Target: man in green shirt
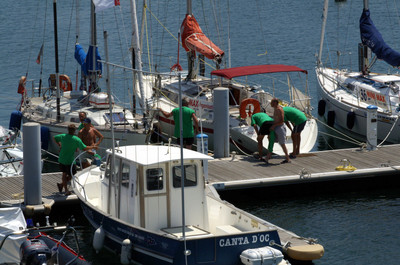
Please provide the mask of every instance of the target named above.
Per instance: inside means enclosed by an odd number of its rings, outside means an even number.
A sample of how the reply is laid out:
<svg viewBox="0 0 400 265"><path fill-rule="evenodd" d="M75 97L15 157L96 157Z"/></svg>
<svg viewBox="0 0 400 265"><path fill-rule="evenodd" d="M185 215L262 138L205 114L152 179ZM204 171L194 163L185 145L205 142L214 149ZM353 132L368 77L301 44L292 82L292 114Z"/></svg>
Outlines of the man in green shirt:
<svg viewBox="0 0 400 265"><path fill-rule="evenodd" d="M265 135L269 135L268 153L266 157L265 156L265 160L268 164L268 160L272 157L273 146L275 141L275 132L272 130L270 131L271 126L274 124L274 120L265 113L263 112L259 112L254 114L251 117L251 126L253 126L257 134L258 149L260 158L260 160L263 160L262 152L263 148L263 140Z"/></svg>
<svg viewBox="0 0 400 265"><path fill-rule="evenodd" d="M61 148L59 154L59 158L58 160L60 169L62 173L62 183L57 183L58 189L61 194L63 187L65 190L65 195L69 195L72 193L68 189L67 185L68 181L70 181L72 177L70 172L72 164L72 170L72 174L76 174L76 169L73 163L75 157L74 155L77 148L78 148L84 151L90 150L94 148L97 149L97 146L86 146L79 137L75 136L76 127L73 123L68 126L68 134L61 134L54 136L54 140L59 147ZM92 151L88 151L89 153L94 154Z"/></svg>
<svg viewBox="0 0 400 265"><path fill-rule="evenodd" d="M284 119L285 123L287 126L292 132L291 137L292 137L293 145L293 152L290 154L291 158L295 158L299 154L300 150L301 137L301 133L304 128L307 121L307 118L305 114L301 111L293 107L283 107L284 115ZM293 130L291 127L289 123L290 122L291 122L293 126Z"/></svg>
<svg viewBox="0 0 400 265"><path fill-rule="evenodd" d="M188 103L187 99L182 99L182 107L181 112L182 110L183 130L183 146L188 149L191 149L194 142L194 132L193 123L194 121L196 135L198 131L198 120L195 114L195 111L188 107L189 103ZM161 109L160 110L165 117L169 117L173 116L174 122L175 122L174 135L177 139L178 145L180 142L180 112L179 108L174 108L170 113L166 112Z"/></svg>

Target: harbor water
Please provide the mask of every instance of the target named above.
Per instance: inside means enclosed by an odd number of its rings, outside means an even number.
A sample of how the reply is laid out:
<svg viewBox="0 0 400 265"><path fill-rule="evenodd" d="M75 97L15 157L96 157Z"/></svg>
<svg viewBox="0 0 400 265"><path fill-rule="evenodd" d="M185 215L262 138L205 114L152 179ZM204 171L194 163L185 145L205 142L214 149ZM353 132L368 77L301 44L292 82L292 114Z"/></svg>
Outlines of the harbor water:
<svg viewBox="0 0 400 265"><path fill-rule="evenodd" d="M316 238L325 248L325 256L313 263L317 265L348 264L377 264L394 265L400 263L400 186L392 184L386 185L366 185L310 191L284 192L279 196L270 196L267 191L241 196L226 196L233 204L266 220L302 236ZM219 13L204 13L200 8L209 5L210 1L195 1L193 11L206 34L212 30L202 23L204 17L231 15L230 26L231 66L238 66L260 64L292 64L309 71L308 84L312 98L313 114L317 116L318 93L314 68L319 47L323 1L319 0L300 1L292 0L280 1L276 0L256 1L212 1ZM46 83L49 73L55 73L52 10L53 1L20 1L4 1L0 10L0 55L0 126L8 127L11 112L15 110L22 97L17 92L19 78L28 73L28 78L39 79L41 68L35 61L42 43L45 38L43 78ZM339 2L331 1L329 11L326 42L331 56L339 50L352 59L340 63L344 67L357 69L358 19L362 11L362 0L348 0ZM77 68L73 55L75 28L69 34L67 29L75 27L75 21L71 22L70 17L74 15L72 0L58 0L58 19L60 66L60 73L67 73L72 79L75 88L75 72ZM77 206L69 212L55 208L55 220L60 224L72 214L76 216L78 225L83 227L77 230L81 244L81 253L94 265L119 264L119 258L106 251L95 253L91 246L92 230ZM388 44L400 51L400 34L397 20L390 23L386 20L395 17L396 8L388 11L389 2L380 0L370 3L372 18ZM173 34L177 33L186 11L185 1L155 1L149 4L154 16L163 17L168 16L172 26L168 28ZM319 125L321 132L313 151L356 146L349 142L329 136L333 134L344 137ZM80 44L88 46L89 16L88 1L80 1ZM176 61L176 43L155 52L169 54L172 66ZM114 11L107 11L97 17L98 21L113 23ZM110 58L121 56L121 48L111 41ZM102 29L99 25L98 38L100 53L103 48ZM336 57L329 57L325 54L323 61L336 64ZM118 87L114 92L124 99L127 93ZM129 10L129 0L120 0L124 11ZM184 52L181 48L181 65L186 67ZM156 35L153 41L168 43ZM37 9L47 9L47 18ZM398 154L394 154L392 162L398 162ZM127 19L120 27L131 25ZM221 41L225 50L227 41ZM222 27L227 32L227 22ZM342 27L342 23L351 25Z"/></svg>

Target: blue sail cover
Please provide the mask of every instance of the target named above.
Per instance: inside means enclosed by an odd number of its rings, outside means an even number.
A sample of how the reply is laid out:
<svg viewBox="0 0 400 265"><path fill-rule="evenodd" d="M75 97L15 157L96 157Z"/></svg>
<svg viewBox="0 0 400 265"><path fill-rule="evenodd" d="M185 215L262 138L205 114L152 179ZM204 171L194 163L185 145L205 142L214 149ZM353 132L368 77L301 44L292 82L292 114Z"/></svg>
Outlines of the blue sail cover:
<svg viewBox="0 0 400 265"><path fill-rule="evenodd" d="M75 58L77 61L81 66L82 72L84 72L84 74L88 76L90 70L93 70L93 46L89 46L89 48L88 53L85 52L81 45L77 44L75 48ZM97 46L96 48L96 70L100 71L101 74L102 70L102 64L97 60L101 60L98 50Z"/></svg>
<svg viewBox="0 0 400 265"><path fill-rule="evenodd" d="M376 28L371 19L369 10L364 9L362 15L360 19L360 30L362 43L368 46L377 57L378 59L382 59L389 64L395 67L400 66L400 54L387 45L383 40L382 36Z"/></svg>

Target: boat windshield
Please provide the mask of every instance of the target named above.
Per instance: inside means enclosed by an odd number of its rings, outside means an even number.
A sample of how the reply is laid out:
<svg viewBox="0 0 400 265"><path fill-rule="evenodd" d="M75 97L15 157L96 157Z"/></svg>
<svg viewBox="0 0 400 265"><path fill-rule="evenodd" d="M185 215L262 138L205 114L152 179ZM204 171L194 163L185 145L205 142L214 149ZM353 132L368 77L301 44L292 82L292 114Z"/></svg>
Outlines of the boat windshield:
<svg viewBox="0 0 400 265"><path fill-rule="evenodd" d="M187 187L192 186L196 186L197 184L197 170L196 165L192 164L190 165L184 165L184 175L185 179L184 186ZM173 187L176 188L180 188L181 186L182 171L181 166L174 166L172 170L173 176Z"/></svg>

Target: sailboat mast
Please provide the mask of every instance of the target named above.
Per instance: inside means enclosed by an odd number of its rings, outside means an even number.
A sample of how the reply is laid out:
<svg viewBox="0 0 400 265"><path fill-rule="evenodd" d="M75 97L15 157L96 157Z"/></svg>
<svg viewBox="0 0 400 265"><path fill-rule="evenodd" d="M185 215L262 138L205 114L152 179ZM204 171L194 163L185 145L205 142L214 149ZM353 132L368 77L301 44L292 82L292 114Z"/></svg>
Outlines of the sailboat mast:
<svg viewBox="0 0 400 265"><path fill-rule="evenodd" d="M53 7L54 27L54 31L55 51L55 55L56 81L56 98L57 118L57 122L60 122L60 97L59 78L59 70L58 51L58 40L57 21L57 0L53 0Z"/></svg>
<svg viewBox="0 0 400 265"><path fill-rule="evenodd" d="M368 10L369 8L369 0L364 0L364 10Z"/></svg>
<svg viewBox="0 0 400 265"><path fill-rule="evenodd" d="M95 6L92 0L91 3L91 15L90 19L91 25L91 37L90 46L92 46L92 69L88 69L89 75L89 79L91 87L91 91L95 91L97 88L97 79L96 64L97 60L96 56L97 38L96 20L95 7Z"/></svg>
<svg viewBox="0 0 400 265"><path fill-rule="evenodd" d="M325 31L327 19L328 12L329 0L325 0L324 3L323 16L323 20L321 32L320 43L319 52L317 61L317 65L318 67L321 66L322 62L321 62L323 46Z"/></svg>
<svg viewBox="0 0 400 265"><path fill-rule="evenodd" d="M132 48L134 52L133 54L136 62L133 68L138 70L139 71L132 73L135 75L134 76L138 75L139 89L140 93L139 98L139 103L143 111L143 115L144 117L147 111L146 106L144 102L144 96L145 98L143 86L144 88L143 80L142 65L141 52L139 40L139 34L137 18L137 13L135 0L131 0L130 3L131 10L132 30L132 40L131 42L133 46ZM134 86L136 87L136 82L134 82ZM134 90L135 94L136 94L136 89Z"/></svg>

